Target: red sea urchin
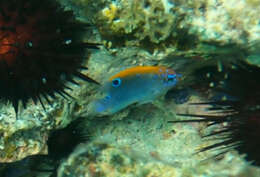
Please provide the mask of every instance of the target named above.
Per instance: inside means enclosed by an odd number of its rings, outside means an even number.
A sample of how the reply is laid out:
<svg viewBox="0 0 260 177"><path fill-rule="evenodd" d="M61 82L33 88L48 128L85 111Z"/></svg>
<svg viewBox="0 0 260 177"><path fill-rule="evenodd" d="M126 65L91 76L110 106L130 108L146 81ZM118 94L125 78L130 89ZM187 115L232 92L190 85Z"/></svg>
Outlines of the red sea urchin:
<svg viewBox="0 0 260 177"><path fill-rule="evenodd" d="M98 83L87 76L84 75L78 70L86 68L81 65L86 53L86 49L91 48L96 48L96 44L87 43L82 41L82 36L84 32L89 25L76 20L72 11L66 10L55 0L1 0L0 3L0 97L11 102L16 112L18 111L18 104L20 100L25 108L29 99L32 99L35 104L39 100L43 107L42 98L49 102L49 97L55 98L55 93L62 95L68 95L64 89L68 89L64 82L67 81L78 84L72 79L75 76L89 82Z"/></svg>
<svg viewBox="0 0 260 177"><path fill-rule="evenodd" d="M235 65L231 64L223 67L220 71L217 67L212 66L208 69L204 68L196 71L197 76L200 76L200 86L203 86L202 90L208 90L210 94L214 95L219 94L223 97L221 98L212 97L210 102L206 103L197 103L200 104L205 104L211 107L205 115L189 114L181 114L181 115L193 117L195 119L175 121L170 122L208 122L210 126L221 125L213 132L206 135L205 137L217 137L219 141L200 150L200 152L215 149L221 149L220 154L216 155L218 156L228 151L232 148L237 150L240 154L246 154L246 159L256 165L260 166L260 143L259 139L260 135L260 68L243 62L240 63Z"/></svg>

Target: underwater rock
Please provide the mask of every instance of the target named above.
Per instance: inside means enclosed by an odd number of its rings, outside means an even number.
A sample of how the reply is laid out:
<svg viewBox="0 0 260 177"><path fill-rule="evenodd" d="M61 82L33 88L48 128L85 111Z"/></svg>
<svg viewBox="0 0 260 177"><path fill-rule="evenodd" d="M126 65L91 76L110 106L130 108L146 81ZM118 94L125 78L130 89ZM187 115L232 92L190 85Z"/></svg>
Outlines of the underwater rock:
<svg viewBox="0 0 260 177"><path fill-rule="evenodd" d="M223 54L239 52L248 47L247 45L260 40L260 33L259 17L260 5L259 1L252 0L248 1L242 0L222 0L218 1L212 0L199 0L195 1L189 0L119 0L115 1L107 0L98 0L100 1L86 0L79 1L69 0L74 4L81 8L81 12L87 16L92 16L97 27L102 36L102 40L106 43L108 48L120 46L139 46L153 52L158 51L166 51L177 52L184 51L193 53L193 56L197 54ZM188 55L186 52L184 55Z"/></svg>
<svg viewBox="0 0 260 177"><path fill-rule="evenodd" d="M175 119L172 114L165 112L174 104L170 103L159 108L150 105L144 105L131 111L125 119L116 121L112 121L107 118L101 118L89 121L89 130L92 134L91 143L79 145L69 157L60 166L58 172L58 177L97 176L142 176L146 177L157 176L175 177L188 176L198 177L204 175L209 177L220 176L227 177L231 175L237 176L249 173L252 177L256 177L260 170L250 166L243 159L235 153L228 153L222 160L215 160L211 158L215 153L209 152L204 152L200 154L194 154L201 144L201 138L199 130L202 130L203 125L193 124L191 123L182 125L178 124L168 124L167 120ZM190 108L186 105L186 109ZM209 158L204 162L205 158ZM195 101L194 98L190 101ZM204 146L208 145L205 142Z"/></svg>

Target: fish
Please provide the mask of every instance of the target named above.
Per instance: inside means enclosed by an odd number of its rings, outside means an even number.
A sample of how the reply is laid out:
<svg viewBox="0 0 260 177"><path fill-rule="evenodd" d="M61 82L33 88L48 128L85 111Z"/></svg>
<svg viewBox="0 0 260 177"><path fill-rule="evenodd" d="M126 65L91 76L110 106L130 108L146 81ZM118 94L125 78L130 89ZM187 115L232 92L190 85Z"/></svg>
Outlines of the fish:
<svg viewBox="0 0 260 177"><path fill-rule="evenodd" d="M107 80L101 87L101 92L102 98L97 99L90 103L90 111L95 114L102 115L110 115L116 113L130 105L135 104L139 105L151 102L158 97L166 93L170 89L176 85L181 75L176 73L175 71L169 68L162 66L136 66L124 70L114 75Z"/></svg>

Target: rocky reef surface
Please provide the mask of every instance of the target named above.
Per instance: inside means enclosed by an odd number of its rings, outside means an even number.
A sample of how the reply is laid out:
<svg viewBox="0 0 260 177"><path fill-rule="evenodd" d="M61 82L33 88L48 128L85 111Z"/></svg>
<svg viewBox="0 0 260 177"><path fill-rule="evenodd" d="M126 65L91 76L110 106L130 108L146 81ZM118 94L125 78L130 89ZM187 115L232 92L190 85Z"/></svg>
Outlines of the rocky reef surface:
<svg viewBox="0 0 260 177"><path fill-rule="evenodd" d="M74 89L70 93L75 99L66 100L62 98L55 99L51 105L46 104L45 112L40 105L31 104L25 109L21 109L17 118L11 105L7 104L1 104L0 127L0 162L13 162L35 154L47 154L47 140L51 132L64 127L76 119L84 119L84 128L89 132L90 141L79 145L69 157L63 160L57 171L59 177L98 176L129 176L152 177L159 176L163 177L192 176L222 177L237 176L259 176L260 168L253 166L235 151L230 151L221 159L217 160L211 157L218 153L218 150L194 154L200 148L213 142L202 139L206 131L214 131L206 128L206 124L200 123L172 124L167 121L186 118L179 116L175 113L205 113L205 107L199 108L190 107L188 103L197 102L205 99L191 93L184 103L176 104L176 100L162 97L149 104L139 106L133 105L111 116L99 117L89 114L88 104L97 97L99 86L93 85L79 81L80 85L69 85ZM256 65L260 65L260 12L260 1L255 0L114 0L59 0L68 8L73 9L81 20L90 22L95 25L86 36L86 41L96 41L103 44L99 50L93 50L89 60L85 65L89 68L87 74L103 84L112 75L128 67L140 65L163 65L174 69L183 75L185 80L189 72L196 68L202 66L199 61L218 60L222 62L242 60ZM180 89L185 88L185 84L181 84Z"/></svg>
<svg viewBox="0 0 260 177"><path fill-rule="evenodd" d="M220 55L247 49L251 45L259 40L260 35L259 18L259 11L260 6L259 1L249 0L230 1L226 0L201 0L195 1L187 0L183 1L175 0L130 0L117 0L113 1L107 0L94 1L90 0L83 0L81 1L71 1L71 3L80 7L80 11L83 16L90 17L91 21L97 26L104 42L108 47L127 46L138 46L154 53L160 52L166 55L173 52L176 54L180 53L184 55L205 55L216 54Z"/></svg>

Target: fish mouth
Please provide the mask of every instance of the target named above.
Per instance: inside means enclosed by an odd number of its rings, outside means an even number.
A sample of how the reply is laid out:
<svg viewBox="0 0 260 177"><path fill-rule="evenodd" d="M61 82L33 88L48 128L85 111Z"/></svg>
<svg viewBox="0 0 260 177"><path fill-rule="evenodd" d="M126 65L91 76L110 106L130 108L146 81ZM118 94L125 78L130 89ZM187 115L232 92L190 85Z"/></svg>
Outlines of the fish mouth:
<svg viewBox="0 0 260 177"><path fill-rule="evenodd" d="M108 115L110 114L109 107L109 106L104 99L99 99L95 100L91 102L90 103L88 107L88 111L90 115L95 116L103 116Z"/></svg>
<svg viewBox="0 0 260 177"><path fill-rule="evenodd" d="M101 113L105 111L106 109L105 105L103 103L102 105L102 100L97 100L99 101L96 101L93 103L95 108L94 108L97 113Z"/></svg>

